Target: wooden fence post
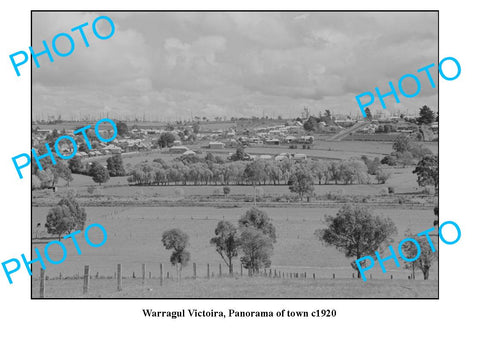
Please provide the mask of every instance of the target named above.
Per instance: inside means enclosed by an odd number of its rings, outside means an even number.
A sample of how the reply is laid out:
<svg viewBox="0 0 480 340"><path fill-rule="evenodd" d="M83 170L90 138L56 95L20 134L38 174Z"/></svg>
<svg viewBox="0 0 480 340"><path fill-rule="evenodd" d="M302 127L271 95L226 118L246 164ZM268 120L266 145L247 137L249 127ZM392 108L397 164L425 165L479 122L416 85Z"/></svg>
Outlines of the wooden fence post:
<svg viewBox="0 0 480 340"><path fill-rule="evenodd" d="M146 284L145 283L146 275L146 264L142 264L142 285Z"/></svg>
<svg viewBox="0 0 480 340"><path fill-rule="evenodd" d="M44 298L45 296L45 271L42 267L40 270L40 298Z"/></svg>
<svg viewBox="0 0 480 340"><path fill-rule="evenodd" d="M277 272L275 268L274 273L274 278L278 277L277 276Z"/></svg>
<svg viewBox="0 0 480 340"><path fill-rule="evenodd" d="M221 277L222 275L222 270L221 263L219 263L219 275L217 276Z"/></svg>
<svg viewBox="0 0 480 340"><path fill-rule="evenodd" d="M269 272L269 277L273 276L272 275L272 271L270 267Z"/></svg>
<svg viewBox="0 0 480 340"><path fill-rule="evenodd" d="M163 265L164 264L160 263L160 286L164 285L163 284Z"/></svg>
<svg viewBox="0 0 480 340"><path fill-rule="evenodd" d="M304 273L304 277L306 280L307 276L307 273L305 271Z"/></svg>
<svg viewBox="0 0 480 340"><path fill-rule="evenodd" d="M196 263L193 263L193 278L196 279L196 274L197 276L196 271Z"/></svg>
<svg viewBox="0 0 480 340"><path fill-rule="evenodd" d="M313 280L315 280L316 279L315 274L314 272L313 274Z"/></svg>
<svg viewBox="0 0 480 340"><path fill-rule="evenodd" d="M240 276L243 276L243 267L241 264L240 269Z"/></svg>
<svg viewBox="0 0 480 340"><path fill-rule="evenodd" d="M89 265L85 265L84 270L84 277L83 290L83 294L87 294L88 292L89 278L90 280L89 271Z"/></svg>
<svg viewBox="0 0 480 340"><path fill-rule="evenodd" d="M210 267L208 263L207 264L207 279L211 278L210 277Z"/></svg>
<svg viewBox="0 0 480 340"><path fill-rule="evenodd" d="M121 291L122 289L122 271L121 264L117 264L117 291Z"/></svg>
<svg viewBox="0 0 480 340"><path fill-rule="evenodd" d="M333 279L335 279L335 273L333 273Z"/></svg>

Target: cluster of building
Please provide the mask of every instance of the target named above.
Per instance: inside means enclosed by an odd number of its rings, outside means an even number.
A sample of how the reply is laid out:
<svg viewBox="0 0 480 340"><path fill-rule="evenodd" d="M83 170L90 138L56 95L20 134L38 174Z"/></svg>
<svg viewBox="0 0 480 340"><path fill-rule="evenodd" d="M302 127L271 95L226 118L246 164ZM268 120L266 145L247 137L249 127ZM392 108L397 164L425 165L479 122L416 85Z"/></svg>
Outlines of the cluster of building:
<svg viewBox="0 0 480 340"><path fill-rule="evenodd" d="M134 151L141 151L150 150L154 144L154 138L143 139L141 138L119 137L113 141L108 143L98 142L92 150L82 149L85 151L78 150L76 156L83 158L100 156L113 154L117 154ZM53 130L43 129L38 129L33 132L32 137L33 146L36 147L45 143L47 136L53 133ZM63 143L59 145L59 150L64 154L70 154L73 152L71 143ZM74 135L73 130L65 130L61 135L67 135L76 138L80 137L78 135Z"/></svg>

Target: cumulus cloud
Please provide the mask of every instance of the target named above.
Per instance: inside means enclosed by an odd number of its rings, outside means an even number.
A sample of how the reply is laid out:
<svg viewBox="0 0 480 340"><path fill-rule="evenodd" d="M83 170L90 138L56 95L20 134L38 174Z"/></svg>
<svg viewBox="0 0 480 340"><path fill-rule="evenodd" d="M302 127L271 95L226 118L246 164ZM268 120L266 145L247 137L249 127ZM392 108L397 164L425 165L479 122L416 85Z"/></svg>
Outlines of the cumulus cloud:
<svg viewBox="0 0 480 340"><path fill-rule="evenodd" d="M90 46L86 47L78 33L71 33L76 43L74 54L64 58L54 55L55 62L50 63L45 55L39 57L41 68L33 68L33 117L53 114L68 118L104 114L107 109L110 116L127 117L146 113L149 118L161 120L187 118L192 114L206 116L247 116L265 113L272 115L295 116L307 105L314 113L328 108L339 114L356 114L360 112L354 96L378 87L387 91L389 80L396 84L401 76L438 61L437 13L376 13L287 12L265 13L240 12L210 13L206 12L88 13L56 13L39 12L33 14L33 48L41 51L43 39L50 43L54 35L88 21L85 31ZM437 89L430 88L426 75L421 74L422 90L417 97L409 99L401 97L402 103L397 105L391 98L387 100L388 110L395 112L399 110L412 113L425 104L437 109ZM93 33L90 25L98 15L108 15L114 21L116 29L114 36L107 40L98 40ZM405 91L415 92L415 84L405 81ZM59 41L59 49L68 49L67 41ZM98 28L108 33L109 26L103 23ZM380 105L372 105L372 109L381 109Z"/></svg>

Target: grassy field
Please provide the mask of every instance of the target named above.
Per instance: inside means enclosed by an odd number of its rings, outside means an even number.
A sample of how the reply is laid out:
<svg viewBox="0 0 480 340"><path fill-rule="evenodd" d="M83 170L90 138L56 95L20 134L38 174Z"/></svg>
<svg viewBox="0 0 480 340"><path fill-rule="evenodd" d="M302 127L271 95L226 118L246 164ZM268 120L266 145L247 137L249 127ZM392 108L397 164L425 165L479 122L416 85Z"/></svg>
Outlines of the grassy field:
<svg viewBox="0 0 480 340"><path fill-rule="evenodd" d="M172 280L165 280L161 287L158 278L147 279L143 286L141 279L123 279L123 290L118 293L115 279L91 279L89 287L89 292L83 296L83 280L48 280L45 284L45 297L70 298L210 298L350 298L438 298L438 280L370 280L366 282L355 279L289 279L237 276L233 278L223 277L208 280L204 278L190 279L184 279L179 282ZM32 288L32 298L39 298L39 280L34 278Z"/></svg>
<svg viewBox="0 0 480 340"><path fill-rule="evenodd" d="M235 223L246 208L232 208L226 209L198 207L177 207L171 208L153 207L95 208L86 208L88 217L87 224L100 223L105 227L108 233L108 239L105 245L99 248L93 248L87 245L83 237L78 238L82 255L78 255L71 241L65 243L68 253L67 261L59 265L49 265L46 272L50 277L67 276L74 276L83 272L83 265L90 264L92 276L99 272L99 276L113 276L116 263L122 263L125 276L132 277L134 272L139 276L141 271L141 266L144 262L154 277L159 277L159 263L163 263L165 271L173 275L175 269L169 263L170 252L161 245L161 235L166 229L179 228L185 231L190 237L191 262L197 263L197 272L200 277L206 275L206 265L210 264L211 272L217 275L219 262L227 269L209 242L214 233L217 222L224 219ZM265 208L264 210L271 216L277 231L277 241L272 259L272 268L284 272L306 272L310 278L314 272L317 278L331 278L334 272L337 278L351 278L353 271L350 265L351 260L333 248L322 245L313 235L315 229L326 227L325 215L334 215L338 209L328 208L323 209L305 208ZM377 209L374 213L390 216L399 230L393 247L402 239L406 228L419 232L429 228L434 218L432 210ZM389 260L386 264L387 273L383 274L377 266L370 271L374 279L389 280L392 273L396 279L406 279L409 274L407 270L397 267ZM37 208L33 207L33 224L45 221L48 208ZM61 258L61 250L53 246L48 252L53 259ZM91 235L93 242L100 242L101 234L96 234L93 228ZM34 246L42 249L48 240L34 241ZM192 264L184 269L184 277L192 276ZM439 275L435 264L431 272L431 279L435 280ZM39 278L39 267L36 263L33 269L35 278ZM235 272L240 270L238 258L234 263Z"/></svg>

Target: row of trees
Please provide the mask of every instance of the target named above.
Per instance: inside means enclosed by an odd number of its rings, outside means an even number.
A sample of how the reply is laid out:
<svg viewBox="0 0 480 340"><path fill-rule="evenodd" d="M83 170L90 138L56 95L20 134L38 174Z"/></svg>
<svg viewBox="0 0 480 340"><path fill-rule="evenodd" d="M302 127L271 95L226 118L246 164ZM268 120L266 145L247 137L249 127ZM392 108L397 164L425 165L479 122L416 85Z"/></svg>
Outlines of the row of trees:
<svg viewBox="0 0 480 340"><path fill-rule="evenodd" d="M129 183L141 185L157 185L180 184L206 185L213 184L228 185L233 184L270 185L289 184L294 174L300 170L312 178L314 182L320 184L338 183L347 184L361 184L371 182L366 165L360 160L351 159L339 161L310 161L299 163L287 160L275 162L256 160L252 162L240 161L221 164L217 163L200 163L186 164L182 162L165 163L161 164L144 162L139 164L131 171L128 179Z"/></svg>

